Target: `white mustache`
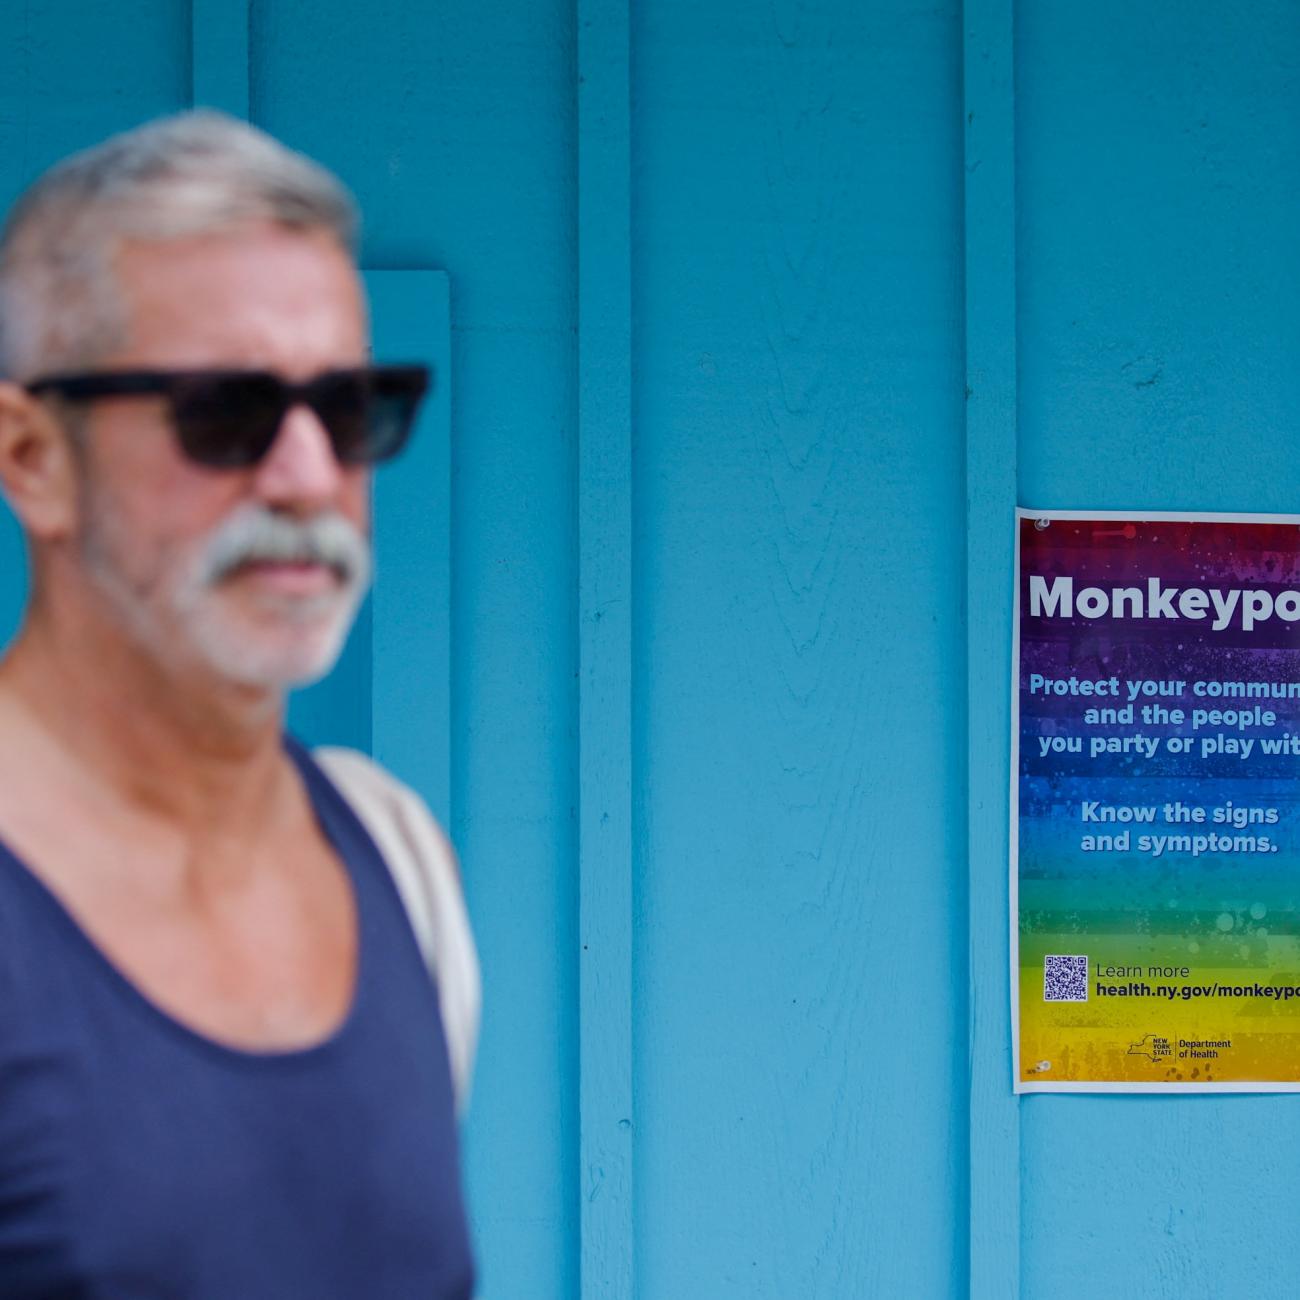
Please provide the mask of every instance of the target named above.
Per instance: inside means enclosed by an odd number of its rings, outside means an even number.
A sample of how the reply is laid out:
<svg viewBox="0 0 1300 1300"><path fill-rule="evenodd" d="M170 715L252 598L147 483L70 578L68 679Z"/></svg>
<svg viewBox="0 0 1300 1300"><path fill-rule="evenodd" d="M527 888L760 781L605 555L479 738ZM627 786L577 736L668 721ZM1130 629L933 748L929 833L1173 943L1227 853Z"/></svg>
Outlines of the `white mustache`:
<svg viewBox="0 0 1300 1300"><path fill-rule="evenodd" d="M258 505L245 505L237 509L213 531L197 560L197 576L200 586L212 585L243 564L261 562L320 563L335 569L348 586L364 585L370 577L370 544L353 523L335 511L303 519L293 519Z"/></svg>

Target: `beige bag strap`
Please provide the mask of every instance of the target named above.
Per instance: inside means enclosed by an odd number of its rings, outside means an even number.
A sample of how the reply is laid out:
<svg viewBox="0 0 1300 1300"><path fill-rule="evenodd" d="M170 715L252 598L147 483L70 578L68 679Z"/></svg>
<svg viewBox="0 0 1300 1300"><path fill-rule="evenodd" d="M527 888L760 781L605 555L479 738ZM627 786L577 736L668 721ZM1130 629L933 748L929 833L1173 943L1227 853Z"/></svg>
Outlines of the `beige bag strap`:
<svg viewBox="0 0 1300 1300"><path fill-rule="evenodd" d="M376 844L396 883L427 966L436 981L459 1113L467 1107L478 1036L481 1007L480 969L453 849L420 796L359 751L324 746L313 751L313 757L347 801Z"/></svg>

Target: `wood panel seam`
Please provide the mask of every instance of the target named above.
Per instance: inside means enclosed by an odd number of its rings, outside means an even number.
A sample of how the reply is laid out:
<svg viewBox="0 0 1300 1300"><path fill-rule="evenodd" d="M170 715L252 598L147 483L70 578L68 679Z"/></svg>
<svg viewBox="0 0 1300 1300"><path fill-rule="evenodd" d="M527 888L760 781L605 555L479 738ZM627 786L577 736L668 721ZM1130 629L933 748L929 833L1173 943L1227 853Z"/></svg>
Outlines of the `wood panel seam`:
<svg viewBox="0 0 1300 1300"><path fill-rule="evenodd" d="M578 616L579 1098L580 1293L584 1300L630 1300L634 1290L632 1005L633 881L632 834L631 318L630 179L630 17L628 0L577 0L577 224L578 278L577 427Z"/></svg>
<svg viewBox="0 0 1300 1300"><path fill-rule="evenodd" d="M1019 1108L1011 1089L1007 842L1011 561L1016 487L1016 239L1014 56L1014 0L966 0L963 9L964 194L966 351L967 777L969 969L968 1226L969 1293L972 1297L1016 1300L1020 1290L1019 1229L1020 1193Z"/></svg>

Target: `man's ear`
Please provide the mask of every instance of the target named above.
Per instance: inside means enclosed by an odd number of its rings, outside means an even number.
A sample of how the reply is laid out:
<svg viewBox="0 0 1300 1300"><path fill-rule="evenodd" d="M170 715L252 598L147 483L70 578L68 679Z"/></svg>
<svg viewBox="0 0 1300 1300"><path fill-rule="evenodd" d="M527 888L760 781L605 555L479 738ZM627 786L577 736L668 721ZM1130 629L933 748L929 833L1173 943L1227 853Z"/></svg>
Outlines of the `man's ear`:
<svg viewBox="0 0 1300 1300"><path fill-rule="evenodd" d="M30 536L48 542L66 537L75 529L78 476L68 432L60 425L49 408L16 383L0 382L0 490Z"/></svg>

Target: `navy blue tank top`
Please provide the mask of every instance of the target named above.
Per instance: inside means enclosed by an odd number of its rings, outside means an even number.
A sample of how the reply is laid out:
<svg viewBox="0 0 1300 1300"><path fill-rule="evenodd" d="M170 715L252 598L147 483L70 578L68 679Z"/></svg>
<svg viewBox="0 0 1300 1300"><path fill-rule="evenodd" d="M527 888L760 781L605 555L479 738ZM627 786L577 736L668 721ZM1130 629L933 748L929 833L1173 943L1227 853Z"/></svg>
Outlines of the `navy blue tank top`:
<svg viewBox="0 0 1300 1300"><path fill-rule="evenodd" d="M373 843L342 798L299 746L288 740L321 826L350 875L359 923L358 978L349 1014L333 1036L308 1050L258 1053L229 1048L188 1029L153 1004L115 968L35 875L0 845L0 1300L469 1300L474 1274L461 1195L451 1077L436 995L396 890Z"/></svg>

